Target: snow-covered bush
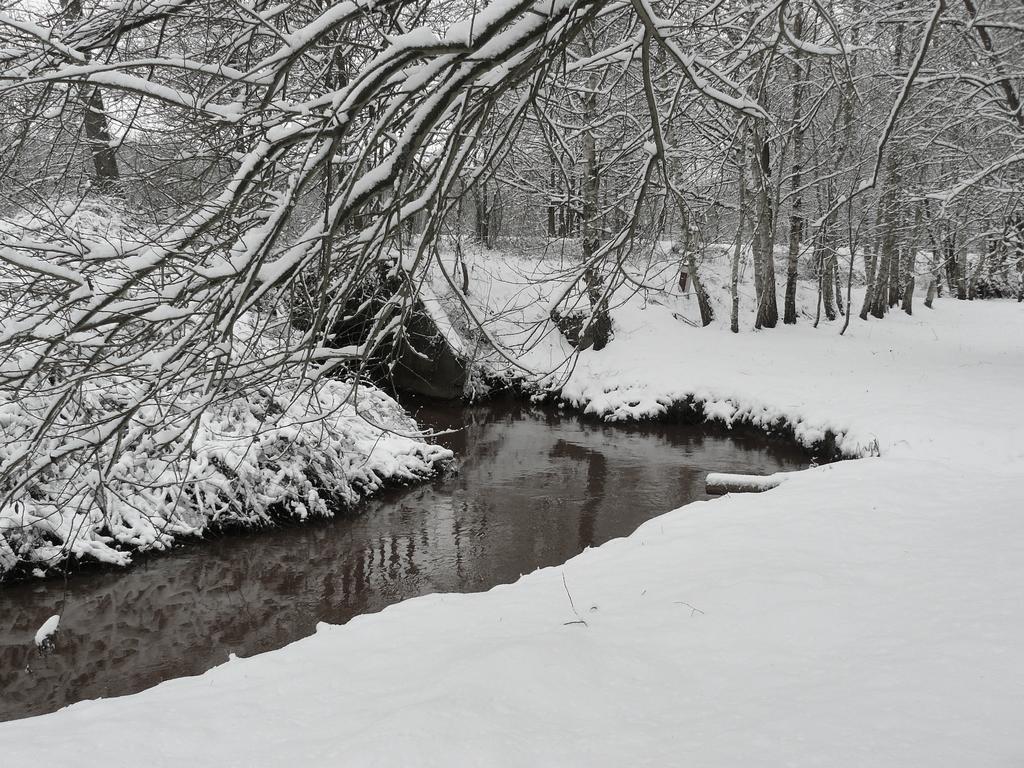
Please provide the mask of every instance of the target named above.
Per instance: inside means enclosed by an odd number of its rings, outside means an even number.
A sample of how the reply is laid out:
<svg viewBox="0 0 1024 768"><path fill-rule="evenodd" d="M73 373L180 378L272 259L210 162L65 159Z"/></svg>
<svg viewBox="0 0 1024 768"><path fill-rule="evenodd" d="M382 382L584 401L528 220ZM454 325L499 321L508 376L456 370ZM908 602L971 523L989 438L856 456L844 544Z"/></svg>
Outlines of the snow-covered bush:
<svg viewBox="0 0 1024 768"><path fill-rule="evenodd" d="M168 548L178 537L200 534L212 525L261 524L280 514L297 517L328 516L387 483L409 481L428 475L450 452L416 438L416 426L395 401L371 386L328 379L313 383L295 375L252 392L221 395L209 403L202 382L191 382L138 408L128 423L117 422L117 415L140 395L139 383L122 377L93 380L81 388L79 399L59 409L57 420L64 426L62 437L50 430L42 447L33 443L53 405L45 394L15 397L0 391L0 463L49 460L39 472L18 474L29 478L19 486L9 483L0 493L9 500L0 507L0 575L22 563L45 567L61 565L68 558L87 558L119 565L128 564L132 552ZM114 430L115 439L98 442L88 438L102 430Z"/></svg>
<svg viewBox="0 0 1024 768"><path fill-rule="evenodd" d="M1002 258L990 258L983 261L980 266L974 268L974 276L971 282L971 297L984 299L991 298L1015 298L1022 293L1022 275L1021 270L1024 266L1019 266L1013 262L1013 257L1001 254Z"/></svg>

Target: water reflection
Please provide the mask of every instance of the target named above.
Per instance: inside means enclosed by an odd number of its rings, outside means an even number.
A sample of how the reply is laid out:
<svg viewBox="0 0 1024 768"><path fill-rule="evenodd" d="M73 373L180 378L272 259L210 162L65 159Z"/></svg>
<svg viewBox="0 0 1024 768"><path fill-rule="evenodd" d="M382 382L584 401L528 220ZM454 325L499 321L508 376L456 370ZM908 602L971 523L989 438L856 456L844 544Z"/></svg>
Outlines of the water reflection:
<svg viewBox="0 0 1024 768"><path fill-rule="evenodd" d="M443 440L461 456L457 472L425 485L387 492L364 506L359 516L225 537L182 547L167 555L145 559L130 571L82 573L67 582L49 581L0 588L0 720L43 713L81 699L132 693L171 677L198 674L236 654L246 656L276 648L313 632L317 621L338 623L410 597L437 591L476 591L512 581L535 568L562 563L585 548L631 532L644 520L689 501L703 498L703 476L709 470L764 473L803 466L805 458L799 450L754 436L732 438L678 425L615 426L586 421L553 409L507 403L483 407L421 406L418 417L437 428L463 427ZM55 653L43 657L32 644L35 629L52 613L63 614Z"/></svg>

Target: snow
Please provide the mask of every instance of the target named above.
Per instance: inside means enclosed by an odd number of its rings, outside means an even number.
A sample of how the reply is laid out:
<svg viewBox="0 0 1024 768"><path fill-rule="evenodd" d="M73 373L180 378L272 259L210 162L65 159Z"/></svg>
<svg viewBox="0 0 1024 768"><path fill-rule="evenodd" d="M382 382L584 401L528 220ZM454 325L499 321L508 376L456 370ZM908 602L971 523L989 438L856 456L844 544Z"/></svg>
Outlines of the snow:
<svg viewBox="0 0 1024 768"><path fill-rule="evenodd" d="M58 630L60 619L60 615L53 615L46 620L39 628L35 634L34 640L37 647L42 648L52 644L52 639Z"/></svg>
<svg viewBox="0 0 1024 768"><path fill-rule="evenodd" d="M770 475L759 475L713 472L707 474L705 481L708 493L739 492L759 492L775 488L788 478L789 473L777 473Z"/></svg>
<svg viewBox="0 0 1024 768"><path fill-rule="evenodd" d="M1016 764L1021 760L1020 719L1024 706L1024 516L1024 417L1019 400L1024 371L1024 308L1011 302L938 300L935 309L865 323L855 319L841 338L835 322L730 334L722 318L703 330L672 317L690 299L661 297L658 304L637 294L615 309L615 338L604 351L583 353L562 393L577 406L614 417L662 413L673 400L688 396L716 417L766 424L787 419L806 443L832 429L848 453L869 456L798 472L767 493L730 495L667 513L621 539L487 593L424 596L319 632L276 652L229 662L199 677L174 680L128 698L83 702L51 715L0 724L0 748L11 763L68 760L84 766L124 763L217 765L604 766L638 765L991 766ZM549 335L530 353L535 363L555 360L561 343ZM537 283L523 282L516 289L535 296Z"/></svg>

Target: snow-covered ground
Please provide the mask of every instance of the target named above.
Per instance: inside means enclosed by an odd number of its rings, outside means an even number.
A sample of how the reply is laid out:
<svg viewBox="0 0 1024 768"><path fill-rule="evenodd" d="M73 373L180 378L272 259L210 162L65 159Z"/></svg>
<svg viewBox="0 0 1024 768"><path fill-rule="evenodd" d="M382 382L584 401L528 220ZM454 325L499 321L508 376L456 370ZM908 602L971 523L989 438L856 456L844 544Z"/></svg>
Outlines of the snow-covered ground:
<svg viewBox="0 0 1024 768"><path fill-rule="evenodd" d="M421 597L319 632L276 652L230 662L199 677L174 680L132 697L81 703L51 715L0 725L3 764L149 765L558 766L1011 766L1024 762L1024 515L1024 414L1020 400L1024 369L1024 307L1013 303L938 301L936 310L853 324L842 338L837 323L732 334L720 323L701 331L673 317L683 299L657 302L637 294L615 311L616 337L606 351L583 353L563 393L579 405L605 414L654 413L674 398L696 395L713 417L790 418L806 441L832 428L850 452L882 454L800 472L767 494L730 496L690 505L646 523L636 533L487 593ZM552 345L530 354L555 357Z"/></svg>

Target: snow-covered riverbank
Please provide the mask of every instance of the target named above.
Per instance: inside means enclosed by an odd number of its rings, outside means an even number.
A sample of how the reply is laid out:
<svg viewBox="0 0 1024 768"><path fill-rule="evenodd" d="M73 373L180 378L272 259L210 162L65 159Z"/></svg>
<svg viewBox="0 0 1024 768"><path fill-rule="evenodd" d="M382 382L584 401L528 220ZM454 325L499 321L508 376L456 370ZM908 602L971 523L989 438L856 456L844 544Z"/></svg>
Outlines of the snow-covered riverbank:
<svg viewBox="0 0 1024 768"><path fill-rule="evenodd" d="M605 352L583 354L564 395L600 413L650 413L675 398L696 394L719 418L739 411L785 416L809 430L834 429L851 446L882 454L802 472L771 492L696 503L653 520L632 535L484 594L426 596L332 628L273 653L231 662L197 678L175 680L133 697L77 704L52 715L0 725L0 751L12 764L73 758L77 764L226 765L865 765L1012 765L1024 758L1018 727L1024 707L1024 516L1024 416L1019 403L1024 371L1024 311L1016 303L939 301L936 311L853 324L842 339L833 328L798 327L735 335L720 327L698 330L673 319L669 308L635 299L616 310L617 336Z"/></svg>
<svg viewBox="0 0 1024 768"><path fill-rule="evenodd" d="M140 385L126 377L106 377L84 386L79 409L66 409L67 432L45 444L56 458L47 470L30 480L12 502L0 506L0 579L18 571L40 575L84 562L127 566L138 553L165 550L181 540L204 535L209 529L266 525L279 518L327 517L388 485L421 481L452 453L419 437L418 427L397 402L374 386L330 379L312 383L295 374L256 391L223 398L203 407L201 384L170 393L139 409L126 428L123 444L106 443L97 453L61 451L95 423L111 423L118 409L139 395ZM32 447L36 432L55 398L30 395L12 398L0 390L0 462L15 461ZM172 439L158 440L151 435L168 421Z"/></svg>

